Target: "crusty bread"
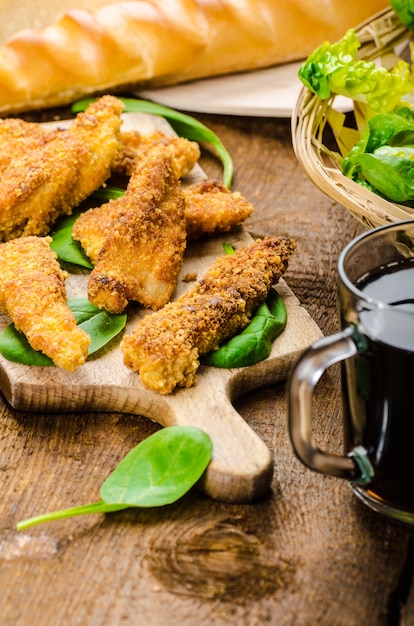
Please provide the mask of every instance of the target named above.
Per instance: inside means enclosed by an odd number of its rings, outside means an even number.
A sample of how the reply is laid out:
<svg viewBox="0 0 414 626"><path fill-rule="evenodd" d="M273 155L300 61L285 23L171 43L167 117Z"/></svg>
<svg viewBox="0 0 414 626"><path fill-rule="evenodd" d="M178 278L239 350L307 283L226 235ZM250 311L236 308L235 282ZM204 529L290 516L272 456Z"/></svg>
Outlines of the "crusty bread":
<svg viewBox="0 0 414 626"><path fill-rule="evenodd" d="M108 0L0 0L0 42L4 42L0 52L0 114L5 114L69 103L80 97L133 85L167 85L204 77L260 68L303 58L326 39L333 41L341 37L346 30L388 6L388 0L134 0L119 2Z"/></svg>

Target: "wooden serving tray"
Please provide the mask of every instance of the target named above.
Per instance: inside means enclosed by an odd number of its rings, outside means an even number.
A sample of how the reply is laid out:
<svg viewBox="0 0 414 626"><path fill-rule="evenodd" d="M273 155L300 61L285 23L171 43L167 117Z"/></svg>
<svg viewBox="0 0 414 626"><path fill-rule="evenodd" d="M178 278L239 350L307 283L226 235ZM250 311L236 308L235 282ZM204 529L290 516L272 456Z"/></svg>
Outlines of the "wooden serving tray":
<svg viewBox="0 0 414 626"><path fill-rule="evenodd" d="M288 313L288 322L284 331L274 342L270 356L265 360L252 366L234 369L220 369L204 366L200 367L196 386L186 389L179 389L165 397L142 386L139 375L124 366L119 345L122 333L76 372L72 374L54 367L28 366L11 362L0 355L0 388L8 402L17 410L41 412L115 411L134 414L150 418L163 426L192 425L203 429L212 439L214 451L212 460L200 483L200 487L213 498L230 502L252 502L268 491L272 479L273 461L270 450L235 410L232 403L237 397L252 389L285 380L292 366L303 350L323 334L301 305L282 279L276 288L284 299ZM183 275L195 273L200 279L218 255L224 254L223 241L237 248L251 243L252 239L243 228L237 231L189 246L186 251L184 264L173 300L192 285L182 280ZM71 273L67 282L68 297L86 296L88 273L80 268L76 273ZM148 311L132 303L128 308L128 323L124 332L129 332ZM134 126L147 129L153 123L159 128L159 120L134 114ZM11 321L0 314L0 331ZM193 176L203 175L200 169Z"/></svg>

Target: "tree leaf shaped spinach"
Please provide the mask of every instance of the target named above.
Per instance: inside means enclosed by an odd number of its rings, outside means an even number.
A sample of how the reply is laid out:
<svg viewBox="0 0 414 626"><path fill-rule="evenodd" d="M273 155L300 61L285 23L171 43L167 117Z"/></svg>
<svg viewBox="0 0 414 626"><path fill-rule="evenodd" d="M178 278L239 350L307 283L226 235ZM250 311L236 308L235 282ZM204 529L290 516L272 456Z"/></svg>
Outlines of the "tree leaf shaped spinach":
<svg viewBox="0 0 414 626"><path fill-rule="evenodd" d="M193 426L171 426L158 431L137 445L119 464L102 485L100 492L101 499L94 503L47 513L21 521L17 525L18 531L40 523L85 514L113 512L131 507L160 507L175 502L191 489L199 480L212 458L213 447L210 437L203 431Z"/></svg>

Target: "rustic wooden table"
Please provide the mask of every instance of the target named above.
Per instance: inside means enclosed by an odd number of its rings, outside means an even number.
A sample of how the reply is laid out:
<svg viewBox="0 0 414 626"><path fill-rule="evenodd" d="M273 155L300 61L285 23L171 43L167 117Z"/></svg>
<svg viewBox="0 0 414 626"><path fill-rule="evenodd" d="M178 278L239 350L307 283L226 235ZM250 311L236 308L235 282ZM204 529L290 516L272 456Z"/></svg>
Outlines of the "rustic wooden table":
<svg viewBox="0 0 414 626"><path fill-rule="evenodd" d="M16 521L38 513L95 501L102 481L129 450L159 427L146 419L124 414L35 414L13 410L1 399L1 412L0 621L3 626L37 626L60 624L67 626L165 626L266 626L353 626L406 625L414 623L410 605L412 530L369 511L354 497L348 485L338 479L324 477L307 470L295 459L287 436L286 391L285 382L249 393L237 402L237 409L273 452L274 472L271 492L259 502L247 505L223 504L195 491L176 504L157 510L129 510L105 516L86 516L45 524L17 534ZM290 120L197 116L220 135L235 160L234 187L252 201L257 208L246 226L253 235L290 234L299 244L285 280L325 334L336 331L336 262L342 247L362 229L348 212L318 191L305 177L291 149ZM316 429L320 446L340 453L341 411L339 370L334 367L324 376L315 394ZM208 153L201 159L205 170L212 175L220 175L219 165Z"/></svg>

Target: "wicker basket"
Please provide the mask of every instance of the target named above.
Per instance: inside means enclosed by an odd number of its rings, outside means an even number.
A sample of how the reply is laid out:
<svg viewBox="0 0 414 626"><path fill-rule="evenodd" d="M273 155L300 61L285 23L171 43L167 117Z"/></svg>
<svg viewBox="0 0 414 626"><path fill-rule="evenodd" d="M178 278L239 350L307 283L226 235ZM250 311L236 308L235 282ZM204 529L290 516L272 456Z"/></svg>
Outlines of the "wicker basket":
<svg viewBox="0 0 414 626"><path fill-rule="evenodd" d="M329 133L329 121L341 115L345 122L345 114L334 106L338 100L334 98L323 101L303 86L299 96L292 117L292 135L293 147L298 160L313 183L332 199L346 207L356 219L369 228L383 225L387 223L414 218L414 209L388 201L361 186L342 174L338 164L340 156L339 149L335 152L335 147L328 148L324 143L332 142L332 132ZM395 64L401 51L409 41L412 34L401 22L392 10L388 9L378 14L357 28L356 32L362 45L359 51L359 58L366 60L376 60L384 66L390 68Z"/></svg>

